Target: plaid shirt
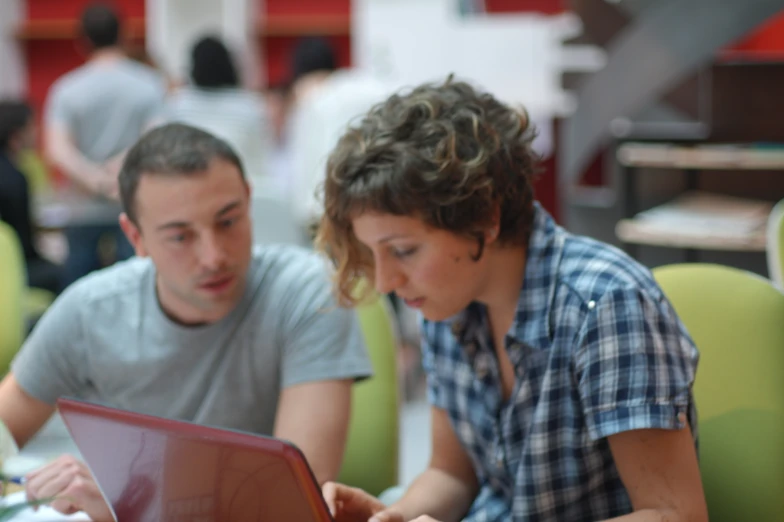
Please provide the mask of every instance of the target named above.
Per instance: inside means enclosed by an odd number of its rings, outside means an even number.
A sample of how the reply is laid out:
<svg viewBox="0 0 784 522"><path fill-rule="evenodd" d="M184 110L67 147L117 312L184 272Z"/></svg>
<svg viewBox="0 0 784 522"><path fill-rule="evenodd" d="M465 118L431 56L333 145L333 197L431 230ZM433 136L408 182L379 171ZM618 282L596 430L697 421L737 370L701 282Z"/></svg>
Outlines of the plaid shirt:
<svg viewBox="0 0 784 522"><path fill-rule="evenodd" d="M682 429L688 420L696 440L696 415L691 390L699 355L687 332L647 270L615 248L584 237L568 234L536 203L534 224L528 248L524 282L512 327L505 337L505 348L517 376L510 401L503 401L500 375L485 307L476 302L448 321L423 323L423 360L428 379L428 397L431 404L448 412L454 431L472 460L481 489L466 520L476 522L508 520L523 521L598 521L632 512L632 506L611 455L607 437L624 431L649 428Z"/></svg>

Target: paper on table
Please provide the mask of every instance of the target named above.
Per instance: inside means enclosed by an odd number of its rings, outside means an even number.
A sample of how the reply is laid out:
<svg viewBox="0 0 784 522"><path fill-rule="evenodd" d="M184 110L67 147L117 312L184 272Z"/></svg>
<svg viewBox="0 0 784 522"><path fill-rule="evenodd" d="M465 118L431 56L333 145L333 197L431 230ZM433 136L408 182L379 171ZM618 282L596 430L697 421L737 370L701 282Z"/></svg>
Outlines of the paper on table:
<svg viewBox="0 0 784 522"><path fill-rule="evenodd" d="M639 223L649 229L656 229L663 233L672 232L682 235L689 234L701 236L744 237L763 229L766 223L772 206L770 202L753 200L729 196L694 191L685 193L668 203L639 213L636 217Z"/></svg>
<svg viewBox="0 0 784 522"><path fill-rule="evenodd" d="M40 506L36 512L30 508L23 511L12 518L10 522L49 522L72 521L79 521L83 522L92 520L87 515L81 512L73 515L64 515L47 506ZM3 504L7 505L11 505L25 501L25 492L18 492L7 496L3 500Z"/></svg>

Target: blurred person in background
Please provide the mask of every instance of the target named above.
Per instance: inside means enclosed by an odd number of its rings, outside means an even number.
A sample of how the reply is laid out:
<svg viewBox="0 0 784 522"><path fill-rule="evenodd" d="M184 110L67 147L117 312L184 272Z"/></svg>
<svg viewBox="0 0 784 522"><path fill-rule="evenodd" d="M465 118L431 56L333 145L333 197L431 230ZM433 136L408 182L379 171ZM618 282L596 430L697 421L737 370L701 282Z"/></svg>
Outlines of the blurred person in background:
<svg viewBox="0 0 784 522"><path fill-rule="evenodd" d="M327 39L320 37L305 37L298 42L291 57L291 84L293 109L288 127L288 140L291 172L290 199L295 219L304 230L310 232L322 214L323 208L316 195L319 184L324 178L326 159L351 121L367 112L371 106L384 100L393 91L390 87L360 71L348 68L338 68L335 51Z"/></svg>
<svg viewBox="0 0 784 522"><path fill-rule="evenodd" d="M336 522L471 521L706 522L708 518L697 456L697 412L692 391L699 353L685 328L648 269L610 245L566 232L535 200L533 186L538 158L531 146L535 132L528 117L467 84L450 79L440 84L427 84L389 98L344 134L329 160L325 188L325 214L319 229L318 246L333 257L337 269L336 288L343 304L351 306L362 297L353 292L360 277L374 282L378 293L394 292L422 314L422 348L431 414L431 459L426 469L390 507L358 489L329 483L322 490Z"/></svg>
<svg viewBox="0 0 784 522"><path fill-rule="evenodd" d="M45 289L57 294L61 290L62 280L62 271L61 267L42 257L35 245L35 226L31 213L31 192L28 181L18 164L22 154L35 148L36 138L36 126L32 109L23 101L0 101L0 219L12 227L18 236L24 257L27 274L28 286Z"/></svg>
<svg viewBox="0 0 784 522"><path fill-rule="evenodd" d="M123 154L138 138L160 110L165 92L165 82L153 69L127 57L121 45L121 22L116 12L107 5L94 2L83 11L80 20L80 42L88 55L87 63L57 79L48 92L44 117L45 151L48 160L64 174L84 197L92 198L95 204L108 207L107 212L121 213L115 200L118 194L117 175ZM120 260L132 255L132 250L117 224L87 223L67 227L65 233L68 244L68 255L64 264L66 286L91 271L101 267L98 245L102 238L111 237L115 245L115 258Z"/></svg>
<svg viewBox="0 0 784 522"><path fill-rule="evenodd" d="M242 87L241 78L234 57L221 39L213 36L205 36L195 43L191 51L190 83L174 92L167 100L163 115L165 121L183 123L201 128L228 142L240 155L251 183L258 190L275 190L279 188L268 186L266 168L272 135L271 127L262 97Z"/></svg>

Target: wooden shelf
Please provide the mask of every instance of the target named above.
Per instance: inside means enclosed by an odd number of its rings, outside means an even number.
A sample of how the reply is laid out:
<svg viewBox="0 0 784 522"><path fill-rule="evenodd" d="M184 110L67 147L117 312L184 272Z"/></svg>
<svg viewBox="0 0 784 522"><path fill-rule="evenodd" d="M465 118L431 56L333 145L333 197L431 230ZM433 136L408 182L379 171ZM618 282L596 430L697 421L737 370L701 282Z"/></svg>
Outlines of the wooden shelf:
<svg viewBox="0 0 784 522"><path fill-rule="evenodd" d="M621 220L616 226L616 236L625 243L708 250L743 251L753 251L757 252L766 250L766 225L772 204L767 202L696 192L683 194L671 202L638 214L635 218Z"/></svg>
<svg viewBox="0 0 784 522"><path fill-rule="evenodd" d="M76 38L78 34L78 21L74 19L53 19L49 20L29 20L18 26L15 32L15 38L22 40L49 40L72 39ZM139 39L145 37L145 22L143 18L131 18L127 21L126 30L126 36L132 39Z"/></svg>
<svg viewBox="0 0 784 522"><path fill-rule="evenodd" d="M342 35L349 35L351 30L351 17L346 15L273 15L260 20L256 26L257 36L294 36L317 35L329 36Z"/></svg>
<svg viewBox="0 0 784 522"><path fill-rule="evenodd" d="M617 159L623 166L681 169L728 170L784 170L784 147L764 148L755 148L739 145L706 145L690 147L670 145L635 143L625 143L618 148Z"/></svg>
<svg viewBox="0 0 784 522"><path fill-rule="evenodd" d="M763 231L746 237L697 236L685 234L680 234L676 231L664 233L656 230L652 230L644 224L640 223L633 219L626 219L618 222L615 229L616 235L620 240L627 243L676 248L683 248L703 250L739 251L760 252L766 251L766 237Z"/></svg>

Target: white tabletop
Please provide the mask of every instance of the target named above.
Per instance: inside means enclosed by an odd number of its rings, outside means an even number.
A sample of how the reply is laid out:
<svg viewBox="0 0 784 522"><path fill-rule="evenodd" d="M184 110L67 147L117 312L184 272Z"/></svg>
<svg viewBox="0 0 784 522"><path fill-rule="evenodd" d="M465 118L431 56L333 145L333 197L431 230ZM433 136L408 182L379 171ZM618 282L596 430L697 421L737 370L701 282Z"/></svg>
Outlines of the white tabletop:
<svg viewBox="0 0 784 522"><path fill-rule="evenodd" d="M35 510L28 508L18 514L9 520L9 522L48 522L71 521L90 521L91 519L85 514L80 512L73 515L64 515L47 506L42 506ZM2 505L11 505L25 501L25 492L18 492L7 496L2 500Z"/></svg>

